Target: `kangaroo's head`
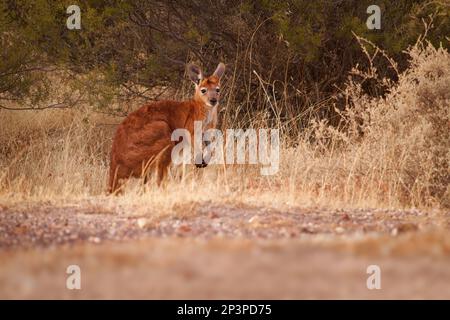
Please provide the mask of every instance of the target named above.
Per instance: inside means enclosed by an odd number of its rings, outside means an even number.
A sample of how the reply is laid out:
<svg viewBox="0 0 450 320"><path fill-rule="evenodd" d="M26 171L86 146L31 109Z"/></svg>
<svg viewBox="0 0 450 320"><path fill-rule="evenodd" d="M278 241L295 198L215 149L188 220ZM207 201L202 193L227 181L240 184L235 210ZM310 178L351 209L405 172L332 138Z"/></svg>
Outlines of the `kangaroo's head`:
<svg viewBox="0 0 450 320"><path fill-rule="evenodd" d="M204 77L201 68L193 64L188 64L188 73L190 80L194 82L195 88L194 100L200 102L208 107L205 119L203 121L203 130L205 130L216 127L217 123L217 108L220 98L220 80L225 70L225 66L223 63L219 63L213 74L208 77ZM201 162L196 162L196 167L205 167L209 160L210 154L206 159L202 156Z"/></svg>
<svg viewBox="0 0 450 320"><path fill-rule="evenodd" d="M219 63L216 69L213 74L208 77L204 76L201 68L193 64L188 64L188 73L190 80L194 82L195 86L195 92L194 99L201 102L210 107L214 107L219 104L220 96L220 80L225 70L225 66L223 63Z"/></svg>

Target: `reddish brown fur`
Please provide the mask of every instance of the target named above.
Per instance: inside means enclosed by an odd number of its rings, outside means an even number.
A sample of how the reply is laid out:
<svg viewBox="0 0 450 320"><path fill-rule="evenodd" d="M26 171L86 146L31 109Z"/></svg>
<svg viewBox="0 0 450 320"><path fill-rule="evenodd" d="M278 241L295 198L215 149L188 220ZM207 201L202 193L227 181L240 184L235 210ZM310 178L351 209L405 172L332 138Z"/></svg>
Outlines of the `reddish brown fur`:
<svg viewBox="0 0 450 320"><path fill-rule="evenodd" d="M112 145L109 185L110 192L115 192L121 187L121 180L131 177L141 177L146 176L149 162L156 168L158 184L163 178L171 161L171 152L176 142L170 140L173 130L183 128L188 130L192 137L194 130L194 121L203 121L210 110L199 91L200 87L214 88L219 85L219 78L213 75L200 81L200 85L196 87L196 91L193 99L188 101L161 101L145 105L128 115L126 119L118 126Z"/></svg>

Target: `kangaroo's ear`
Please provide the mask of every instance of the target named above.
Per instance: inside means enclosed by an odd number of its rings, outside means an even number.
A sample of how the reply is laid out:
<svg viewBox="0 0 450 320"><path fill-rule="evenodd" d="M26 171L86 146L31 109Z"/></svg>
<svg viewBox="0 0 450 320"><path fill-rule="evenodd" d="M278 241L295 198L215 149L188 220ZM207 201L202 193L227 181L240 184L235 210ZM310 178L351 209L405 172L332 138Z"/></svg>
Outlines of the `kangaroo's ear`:
<svg viewBox="0 0 450 320"><path fill-rule="evenodd" d="M222 76L225 70L225 64L221 62L222 63L219 63L216 69L213 74L213 75L218 77L220 79Z"/></svg>
<svg viewBox="0 0 450 320"><path fill-rule="evenodd" d="M187 68L187 72L190 80L194 82L197 86L203 78L203 76L201 68L194 64L188 64Z"/></svg>

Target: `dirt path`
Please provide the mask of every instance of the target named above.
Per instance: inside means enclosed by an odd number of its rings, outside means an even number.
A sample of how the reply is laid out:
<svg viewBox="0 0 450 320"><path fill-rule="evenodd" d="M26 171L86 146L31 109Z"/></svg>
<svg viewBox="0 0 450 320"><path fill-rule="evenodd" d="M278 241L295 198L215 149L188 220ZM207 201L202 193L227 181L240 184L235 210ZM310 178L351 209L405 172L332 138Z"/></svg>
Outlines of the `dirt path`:
<svg viewBox="0 0 450 320"><path fill-rule="evenodd" d="M101 212L88 206L68 206L59 208L42 206L24 209L0 207L0 298L333 298L450 298L450 213L437 212L373 210L333 210L296 208L284 211L251 207L203 205L195 207L188 213L178 212L164 217L140 216L127 216L110 212ZM66 267L72 264L79 265L82 271L82 290L67 290L66 285ZM382 290L368 290L366 267L373 264L379 265L382 272Z"/></svg>

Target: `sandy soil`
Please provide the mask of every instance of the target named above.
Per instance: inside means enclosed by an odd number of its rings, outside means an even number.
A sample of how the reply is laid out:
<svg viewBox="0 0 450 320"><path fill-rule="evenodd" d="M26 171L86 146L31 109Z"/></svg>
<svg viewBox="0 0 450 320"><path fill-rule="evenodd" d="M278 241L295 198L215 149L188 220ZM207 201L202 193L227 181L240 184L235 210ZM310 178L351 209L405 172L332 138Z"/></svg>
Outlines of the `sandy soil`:
<svg viewBox="0 0 450 320"><path fill-rule="evenodd" d="M203 204L191 207L189 212L179 212L159 217L126 215L82 205L58 207L50 206L0 207L0 298L62 298L67 299L90 298L172 298L181 299L204 298L274 299L283 298L446 298L450 297L450 212L424 212L416 210L333 210L314 208L294 208L282 211L255 207ZM80 266L82 275L82 290L68 290L66 286L66 268L73 264ZM374 264L380 266L382 287L379 291L366 289L367 267Z"/></svg>

